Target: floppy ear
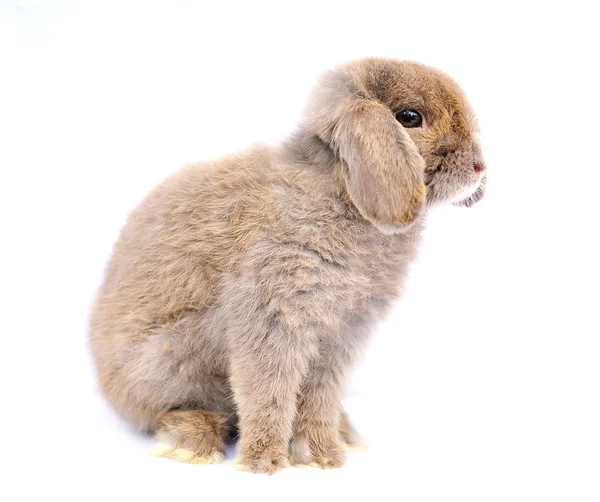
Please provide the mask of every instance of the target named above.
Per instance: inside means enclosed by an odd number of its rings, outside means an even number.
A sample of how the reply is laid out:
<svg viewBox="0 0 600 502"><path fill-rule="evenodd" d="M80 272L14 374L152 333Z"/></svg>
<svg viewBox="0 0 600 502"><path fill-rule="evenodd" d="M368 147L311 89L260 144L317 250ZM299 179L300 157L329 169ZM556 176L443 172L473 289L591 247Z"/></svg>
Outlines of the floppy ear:
<svg viewBox="0 0 600 502"><path fill-rule="evenodd" d="M349 194L353 202L363 216L384 233L397 233L407 229L421 215L425 201L424 170L425 164L412 140L387 107L375 100L360 98L339 103L338 113L331 132L330 145L344 164L344 176Z"/></svg>

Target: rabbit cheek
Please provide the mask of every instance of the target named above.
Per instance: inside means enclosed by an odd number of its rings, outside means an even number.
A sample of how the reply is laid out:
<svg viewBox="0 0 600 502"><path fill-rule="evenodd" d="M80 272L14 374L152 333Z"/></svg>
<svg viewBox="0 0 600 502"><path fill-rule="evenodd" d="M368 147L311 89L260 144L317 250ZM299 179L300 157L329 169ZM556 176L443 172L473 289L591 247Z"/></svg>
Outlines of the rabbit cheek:
<svg viewBox="0 0 600 502"><path fill-rule="evenodd" d="M478 193L478 201L483 195L483 190L479 190L486 171L474 170L474 157L470 151L457 151L433 157L426 171L427 200L429 205L446 204L460 204L467 199L471 199Z"/></svg>

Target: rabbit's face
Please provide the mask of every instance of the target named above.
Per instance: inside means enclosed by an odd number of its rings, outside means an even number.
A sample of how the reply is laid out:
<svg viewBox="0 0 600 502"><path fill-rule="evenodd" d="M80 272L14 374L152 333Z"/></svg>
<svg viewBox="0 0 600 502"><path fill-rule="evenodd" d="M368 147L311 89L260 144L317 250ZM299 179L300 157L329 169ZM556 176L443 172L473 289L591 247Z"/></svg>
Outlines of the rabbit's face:
<svg viewBox="0 0 600 502"><path fill-rule="evenodd" d="M325 74L314 92L307 108L305 127L327 147L338 161L349 198L367 220L385 233L401 232L418 220L425 206L446 203L471 205L483 197L485 180L485 165L477 139L478 128L476 118L461 89L446 75L434 69L417 63L377 58L369 58L349 63Z"/></svg>
<svg viewBox="0 0 600 502"><path fill-rule="evenodd" d="M483 198L486 178L486 166L477 137L479 131L476 118L464 94L457 84L444 74L436 70L417 63L399 61L390 72L369 72L373 77L373 82L366 82L366 87L375 90L376 97L391 109L414 143L425 162L425 182L428 205L447 203L469 206Z"/></svg>

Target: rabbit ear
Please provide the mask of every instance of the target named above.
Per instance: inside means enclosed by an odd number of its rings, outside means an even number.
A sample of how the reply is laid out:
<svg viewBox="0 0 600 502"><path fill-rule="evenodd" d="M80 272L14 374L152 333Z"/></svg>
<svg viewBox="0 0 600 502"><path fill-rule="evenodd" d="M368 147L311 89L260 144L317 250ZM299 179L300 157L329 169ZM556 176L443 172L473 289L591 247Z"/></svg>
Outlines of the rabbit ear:
<svg viewBox="0 0 600 502"><path fill-rule="evenodd" d="M358 98L338 104L337 116L330 137L330 145L344 164L344 176L350 197L362 215L384 233L395 233L404 231L421 215L425 201L424 170L425 164L415 145L403 127L399 124L390 110L378 101L370 99Z"/></svg>

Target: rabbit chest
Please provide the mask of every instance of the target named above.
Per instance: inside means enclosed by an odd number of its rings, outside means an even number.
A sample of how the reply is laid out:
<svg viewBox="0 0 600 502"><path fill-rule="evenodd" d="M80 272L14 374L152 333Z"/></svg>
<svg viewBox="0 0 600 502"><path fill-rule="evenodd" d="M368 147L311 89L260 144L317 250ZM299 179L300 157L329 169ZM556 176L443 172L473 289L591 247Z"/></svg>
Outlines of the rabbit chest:
<svg viewBox="0 0 600 502"><path fill-rule="evenodd" d="M245 283L246 294L259 298L279 315L290 320L291 326L311 324L338 332L348 325L368 325L384 316L400 293L410 262L414 259L420 238L422 224L418 222L404 234L386 235L358 215L355 210L337 196L316 191L311 198L304 192L285 190L276 206L277 213L272 225L251 248L246 256L236 282L236 288Z"/></svg>

